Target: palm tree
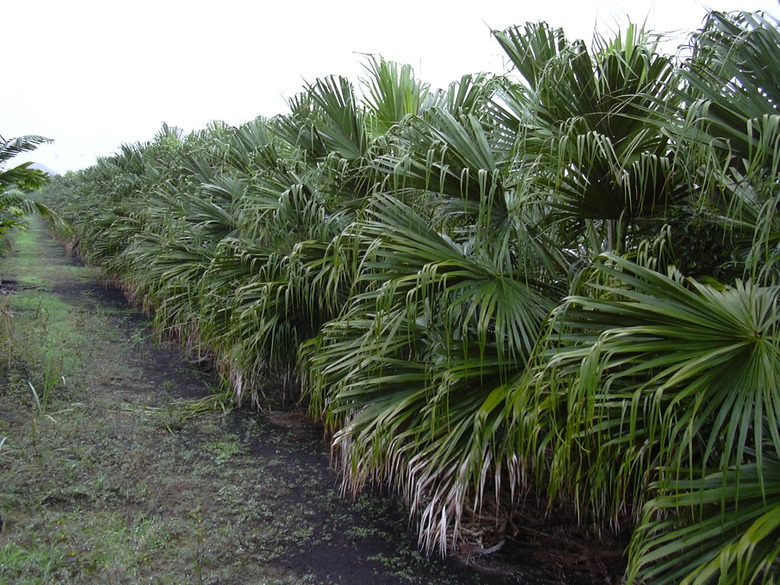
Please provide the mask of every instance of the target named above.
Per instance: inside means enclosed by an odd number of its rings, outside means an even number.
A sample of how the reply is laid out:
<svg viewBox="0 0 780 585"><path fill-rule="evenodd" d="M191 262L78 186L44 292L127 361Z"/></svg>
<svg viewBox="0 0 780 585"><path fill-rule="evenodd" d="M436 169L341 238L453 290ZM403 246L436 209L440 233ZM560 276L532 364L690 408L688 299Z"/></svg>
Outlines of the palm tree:
<svg viewBox="0 0 780 585"><path fill-rule="evenodd" d="M40 136L28 135L6 140L0 135L0 237L4 236L11 228L23 226L22 217L24 213L35 213L49 217L55 217L51 210L42 203L28 199L26 193L40 188L47 184L49 178L47 173L38 169L31 168L31 162L21 164L11 168L5 169L7 162L20 153L32 151L40 144L51 142L51 140Z"/></svg>
<svg viewBox="0 0 780 585"><path fill-rule="evenodd" d="M694 55L687 64L689 116L678 134L708 172L701 177L702 195L736 245L738 266L744 267L743 280L717 293L708 291L710 299L723 298L732 314L729 334L743 337L728 350L699 360L696 367L707 373L689 387L706 408L691 408L691 416L705 416L690 432L705 432L697 458L671 466L675 473L661 475L653 485L656 495L647 505L633 542L630 576L633 580L651 578L660 583L766 583L778 580L777 558L780 550L780 501L777 476L780 435L777 424L780 396L778 392L777 281L778 226L777 222L778 134L777 84L772 81L780 51L778 21L762 13L711 13L703 29L693 36ZM719 369L728 362L730 352L734 361L725 372ZM722 371L720 381L710 373ZM696 339L696 347L703 348L702 340Z"/></svg>
<svg viewBox="0 0 780 585"><path fill-rule="evenodd" d="M532 174L532 184L541 205L549 210L547 230L570 234L568 242L560 242L566 247L576 247L586 241L589 254L605 250L627 251L643 238L638 222L663 215L667 207L684 197L686 184L669 153L671 144L661 125L675 115L680 101L676 94L678 78L673 58L657 54L657 46L643 30L633 25L611 42L598 38L591 53L582 41L568 42L560 29L551 29L545 23L528 24L523 28L515 27L494 34L523 78L524 85L505 94L503 102L511 107L501 118L513 122L520 139L517 152L518 163Z"/></svg>

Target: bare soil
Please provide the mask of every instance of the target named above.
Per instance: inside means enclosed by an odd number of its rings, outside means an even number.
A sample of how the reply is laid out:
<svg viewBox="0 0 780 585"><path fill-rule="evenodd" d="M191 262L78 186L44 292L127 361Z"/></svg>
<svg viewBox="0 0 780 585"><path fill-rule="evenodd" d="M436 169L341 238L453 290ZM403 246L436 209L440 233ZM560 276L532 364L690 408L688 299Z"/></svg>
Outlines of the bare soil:
<svg viewBox="0 0 780 585"><path fill-rule="evenodd" d="M118 289L101 284L98 273L68 256L37 222L29 233L15 241L13 254L0 261L0 457L0 584L65 583L250 585L299 583L354 585L521 583L591 583L604 579L587 567L578 571L560 564L552 546L528 533L518 536L493 555L461 555L443 559L422 556L404 512L386 494L367 492L354 501L342 496L320 431L299 412L261 413L220 408L220 401L209 397L221 384L214 374L185 363L178 349L159 341L143 315L132 308Z"/></svg>

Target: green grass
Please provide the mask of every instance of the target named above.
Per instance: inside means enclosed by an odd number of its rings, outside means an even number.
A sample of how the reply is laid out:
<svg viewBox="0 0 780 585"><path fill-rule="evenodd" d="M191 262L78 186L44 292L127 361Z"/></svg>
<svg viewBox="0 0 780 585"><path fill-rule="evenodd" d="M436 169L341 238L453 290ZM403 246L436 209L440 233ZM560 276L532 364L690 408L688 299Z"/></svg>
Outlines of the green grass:
<svg viewBox="0 0 780 585"><path fill-rule="evenodd" d="M43 253L44 245L39 236L42 227L39 220L33 218L28 220L28 230L16 230L11 236L13 254L10 261L6 261L0 273L0 277L7 278L12 274L19 284L25 287L48 287L52 282L56 282L64 277L86 280L96 277L96 273L93 268L69 264L65 258L55 264L41 264L39 259Z"/></svg>

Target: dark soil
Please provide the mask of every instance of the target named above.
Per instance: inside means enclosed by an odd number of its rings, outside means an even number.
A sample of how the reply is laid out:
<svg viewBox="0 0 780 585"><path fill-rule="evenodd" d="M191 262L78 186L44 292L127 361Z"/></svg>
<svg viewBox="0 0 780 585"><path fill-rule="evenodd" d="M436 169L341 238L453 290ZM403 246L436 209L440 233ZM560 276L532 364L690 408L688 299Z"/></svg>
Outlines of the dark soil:
<svg viewBox="0 0 780 585"><path fill-rule="evenodd" d="M302 583L356 585L516 583L543 584L603 582L604 576L592 570L593 563L565 568L558 544L520 533L492 556L455 555L445 560L422 556L405 514L386 494L367 492L354 501L342 496L320 431L299 412L267 413L220 409L219 400L202 401L221 385L215 374L186 363L177 348L158 341L144 316L132 309L119 289L101 284L96 273L70 257L39 226L34 229L35 241L5 262L0 292L14 296L14 350L0 395L0 448L0 511L6 523L0 535L0 583L197 583L219 585ZM52 388L46 409L34 407L25 382L51 366L33 348L53 346L63 380ZM36 324L42 312L49 316L45 326ZM18 328L22 322L30 323L22 334Z"/></svg>

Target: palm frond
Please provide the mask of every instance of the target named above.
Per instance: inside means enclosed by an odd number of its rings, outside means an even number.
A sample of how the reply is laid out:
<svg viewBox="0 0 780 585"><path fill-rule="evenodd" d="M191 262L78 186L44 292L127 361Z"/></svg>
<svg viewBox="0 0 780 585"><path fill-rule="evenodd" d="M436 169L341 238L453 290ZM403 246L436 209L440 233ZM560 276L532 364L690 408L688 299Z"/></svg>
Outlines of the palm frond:
<svg viewBox="0 0 780 585"><path fill-rule="evenodd" d="M0 165L2 165L12 158L24 152L28 152L36 149L39 145L52 142L51 139L36 135L28 135L6 140L0 137Z"/></svg>
<svg viewBox="0 0 780 585"><path fill-rule="evenodd" d="M734 585L746 583L776 583L780 573L777 560L780 556L780 461L776 453L764 461L761 468L756 464L744 465L691 480L666 482L658 486L660 494L646 505L643 522L632 540L628 583L651 581L660 585L679 583L686 585Z"/></svg>
<svg viewBox="0 0 780 585"><path fill-rule="evenodd" d="M559 473L550 484L575 495L597 515L607 510L616 515L625 504L622 493L632 494L629 500L639 505L658 468L681 470L694 467L724 469L750 459L761 465L764 457L763 444L780 450L780 433L773 423L780 411L780 395L777 391L780 372L780 342L777 317L778 287L762 287L747 283L719 289L652 271L613 255L606 255L595 268L597 275L587 296L572 296L558 311L560 338L553 337L539 389L545 397L536 399L566 410L565 424L547 432L560 433L560 449L554 448L553 457ZM614 470L614 461L621 461L617 474Z"/></svg>

